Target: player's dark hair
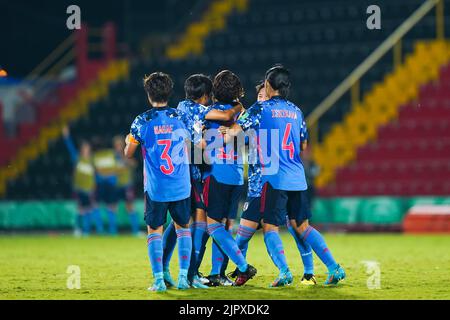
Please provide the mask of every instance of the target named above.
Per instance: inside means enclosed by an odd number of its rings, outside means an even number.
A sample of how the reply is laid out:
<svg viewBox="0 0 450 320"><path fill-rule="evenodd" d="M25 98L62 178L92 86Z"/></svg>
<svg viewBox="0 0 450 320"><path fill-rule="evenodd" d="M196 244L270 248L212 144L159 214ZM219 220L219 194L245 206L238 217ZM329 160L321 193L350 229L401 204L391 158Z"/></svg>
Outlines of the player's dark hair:
<svg viewBox="0 0 450 320"><path fill-rule="evenodd" d="M145 90L151 100L152 101L158 103L164 103L168 101L172 93L173 89L173 82L169 75L161 72L156 72L149 75L150 76L145 76L143 81Z"/></svg>
<svg viewBox="0 0 450 320"><path fill-rule="evenodd" d="M239 77L232 72L228 70L223 70L216 75L213 82L213 92L214 96L219 102L226 103L231 103L243 97L244 91Z"/></svg>
<svg viewBox="0 0 450 320"><path fill-rule="evenodd" d="M274 90L278 91L281 97L286 98L288 96L291 83L290 82L290 73L288 69L281 65L275 65L266 72L265 78Z"/></svg>
<svg viewBox="0 0 450 320"><path fill-rule="evenodd" d="M207 76L203 74L194 74L187 78L184 85L185 95L186 93L186 99L196 100L201 98L205 94L209 97L212 92L212 83L211 79Z"/></svg>
<svg viewBox="0 0 450 320"><path fill-rule="evenodd" d="M256 93L258 95L260 91L264 88L265 84L264 80L260 80L255 87Z"/></svg>

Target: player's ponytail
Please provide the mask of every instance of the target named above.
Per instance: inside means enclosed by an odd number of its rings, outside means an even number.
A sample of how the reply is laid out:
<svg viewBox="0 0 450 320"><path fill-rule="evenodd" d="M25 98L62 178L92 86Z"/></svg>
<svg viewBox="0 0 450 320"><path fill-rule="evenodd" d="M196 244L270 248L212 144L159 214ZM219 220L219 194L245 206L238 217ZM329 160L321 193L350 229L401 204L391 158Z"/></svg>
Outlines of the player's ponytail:
<svg viewBox="0 0 450 320"><path fill-rule="evenodd" d="M266 73L266 79L270 85L274 90L278 91L281 97L286 98L288 97L291 83L290 82L290 71L281 65L276 65L269 69Z"/></svg>

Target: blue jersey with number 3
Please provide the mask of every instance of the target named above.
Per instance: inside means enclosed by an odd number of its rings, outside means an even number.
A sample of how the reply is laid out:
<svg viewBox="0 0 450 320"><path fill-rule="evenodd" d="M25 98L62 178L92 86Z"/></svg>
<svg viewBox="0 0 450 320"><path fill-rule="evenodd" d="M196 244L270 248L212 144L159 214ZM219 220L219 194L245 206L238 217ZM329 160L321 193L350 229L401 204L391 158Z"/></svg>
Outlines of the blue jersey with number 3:
<svg viewBox="0 0 450 320"><path fill-rule="evenodd" d="M307 186L304 169L300 155L300 147L302 142L308 138L306 126L302 112L296 105L280 97L274 97L271 99L261 103L254 104L238 121L243 130L253 129L257 130L258 136L259 160L261 161L262 173L262 184L269 182L274 189L290 191L302 191L307 189Z"/></svg>
<svg viewBox="0 0 450 320"><path fill-rule="evenodd" d="M144 191L147 192L152 201L161 202L170 202L182 200L189 197L191 190L189 166L189 162L186 145L186 139L191 139L192 133L186 128L192 128L191 124L185 114L172 108L165 107L163 108L154 108L138 116L134 121L131 127L131 134L141 145L144 163Z"/></svg>

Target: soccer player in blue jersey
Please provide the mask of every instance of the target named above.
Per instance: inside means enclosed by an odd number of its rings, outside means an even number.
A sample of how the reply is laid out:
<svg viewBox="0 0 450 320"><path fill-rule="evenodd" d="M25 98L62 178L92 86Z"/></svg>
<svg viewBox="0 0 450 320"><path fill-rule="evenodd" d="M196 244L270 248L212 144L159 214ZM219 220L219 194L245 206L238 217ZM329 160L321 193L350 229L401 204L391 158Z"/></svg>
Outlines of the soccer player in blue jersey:
<svg viewBox="0 0 450 320"><path fill-rule="evenodd" d="M244 210L241 216L236 242L243 253L246 257L249 242L253 235L262 226L262 215L260 211L261 195L263 187L262 182L261 165L259 161L256 148L249 148L249 155L248 178L248 188L247 199L244 205ZM294 238L301 256L304 267L304 275L302 278L301 283L305 285L312 285L317 284L314 275L314 268L311 247L300 238L290 224L287 218L287 226L289 231ZM262 102L268 100L265 92L264 81L261 81L256 87L257 101ZM288 283L280 281L275 281L271 286L281 286ZM305 126L303 134L305 142L307 139L307 132ZM227 127L221 127L221 132L226 133ZM236 269L231 276L232 278L236 276L237 272ZM254 140L249 145L256 145Z"/></svg>
<svg viewBox="0 0 450 320"><path fill-rule="evenodd" d="M203 188L201 166L201 149L197 149L198 153L193 149L190 168L192 189L191 194L193 216L193 221L191 225L191 230L193 241L193 246L188 278L191 284L195 288L208 288L203 284L209 281L205 278L200 277L199 268L205 251L206 243L209 237L207 230L205 207L203 200ZM180 102L177 109L183 112L186 117L194 124L198 131L202 129L206 120L227 121L231 121L243 109L241 104L227 110L218 110L206 106L210 104L212 89L212 82L210 78L202 74L193 74L185 82L184 86L186 99ZM163 259L164 271L164 277L167 285L170 286L174 283L170 275L169 267L170 263L170 259L176 243L176 238L174 225L170 224L166 229L163 236L164 255ZM195 155L200 155L200 159L195 159Z"/></svg>
<svg viewBox="0 0 450 320"><path fill-rule="evenodd" d="M215 255L223 254L234 262L238 268L238 276L234 284L238 286L242 285L256 275L256 269L247 263L230 232L226 228L226 223L236 217L238 201L243 191L243 165L236 147L232 144L225 144L222 136L218 131L219 127L227 123L210 121L206 124L207 130L204 138L207 144L205 151L205 161L210 165L203 175L204 181L204 190L203 194L207 213L208 232L217 246ZM238 104L243 94L243 89L239 78L229 70L224 70L216 75L213 82L213 93L216 101L211 108L219 110L227 110ZM224 257L216 269L216 274L211 274L209 278L211 285L215 286L220 284L220 274Z"/></svg>
<svg viewBox="0 0 450 320"><path fill-rule="evenodd" d="M179 273L177 289L186 289L190 288L187 276L191 258L192 244L191 232L189 228L190 214L190 197L191 189L187 141L192 139L192 131L194 126L180 111L169 107L167 103L173 89L173 82L167 74L158 72L144 78L144 87L152 108L139 116L133 122L124 152L127 157L131 158L140 144L144 161L145 220L148 227L148 253L155 281L153 286L149 290L160 292L166 291L163 272L163 257L162 230L166 219L167 211L169 211L176 228L180 269ZM194 135L196 142L200 142L201 135Z"/></svg>
<svg viewBox="0 0 450 320"><path fill-rule="evenodd" d="M292 276L289 271L286 260L282 243L278 233L278 228L283 223L285 211L287 212L290 223L301 239L311 247L328 269L328 276L324 284L336 284L345 278L345 273L343 269L334 259L321 234L309 224L311 213L306 196L307 187L303 165L300 156L301 149L306 148L307 142L305 134L306 126L303 115L299 108L287 100L290 86L289 71L282 66L278 65L266 71L265 83L266 93L269 100L253 105L247 111L228 132L228 136L237 136L240 132L252 129L257 131L259 158L261 162L263 190L261 194L260 211L263 215L265 242L272 259L280 270L280 274L275 283L282 283L287 284L292 282Z"/></svg>

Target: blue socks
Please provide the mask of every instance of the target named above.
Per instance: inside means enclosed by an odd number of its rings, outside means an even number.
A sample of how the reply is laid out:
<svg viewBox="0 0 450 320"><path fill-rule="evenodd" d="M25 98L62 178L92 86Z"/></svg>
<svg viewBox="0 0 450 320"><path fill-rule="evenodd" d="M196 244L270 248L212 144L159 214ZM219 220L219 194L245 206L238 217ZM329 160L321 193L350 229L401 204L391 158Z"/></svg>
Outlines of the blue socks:
<svg viewBox="0 0 450 320"><path fill-rule="evenodd" d="M213 275L225 275L227 267L229 262L229 258L222 250L217 244L214 240L212 246L212 268L210 274ZM227 230L230 234L233 238L233 234L232 230Z"/></svg>
<svg viewBox="0 0 450 320"><path fill-rule="evenodd" d="M214 240L220 247L229 258L237 265L238 269L242 272L246 271L248 265L238 246L236 242L233 238L227 230L226 232L224 225L221 223L215 223L208 225L208 232Z"/></svg>
<svg viewBox="0 0 450 320"><path fill-rule="evenodd" d="M287 263L285 254L282 242L280 237L277 231L269 231L264 234L264 239L266 246L268 252L274 263L281 272L287 272L289 269Z"/></svg>
<svg viewBox="0 0 450 320"><path fill-rule="evenodd" d="M176 230L176 234L177 238L178 246L179 261L180 275L187 276L190 263L192 247L192 241L191 232L189 228L182 229Z"/></svg>
<svg viewBox="0 0 450 320"><path fill-rule="evenodd" d="M107 209L107 214L109 222L109 233L112 235L117 235L118 232L117 227L117 216L115 212L110 209Z"/></svg>
<svg viewBox="0 0 450 320"><path fill-rule="evenodd" d="M136 212L129 212L128 215L131 227L131 230L134 235L137 235L139 232L139 223L138 216Z"/></svg>
<svg viewBox="0 0 450 320"><path fill-rule="evenodd" d="M89 235L90 231L90 216L89 212L85 212L85 213L80 215L81 223L81 227L83 235Z"/></svg>
<svg viewBox="0 0 450 320"><path fill-rule="evenodd" d="M256 229L245 226L240 225L238 231L236 239L237 244L241 251L244 256L245 257L246 257L248 248L248 244L250 240L256 231Z"/></svg>
<svg viewBox="0 0 450 320"><path fill-rule="evenodd" d="M227 270L229 261L229 257L224 254L223 254L224 258L220 269L220 273L221 275L225 275ZM228 231L233 238L233 231L232 229L228 229ZM223 253L223 251L221 252ZM245 256L244 257L245 259Z"/></svg>
<svg viewBox="0 0 450 320"><path fill-rule="evenodd" d="M317 255L326 266L331 273L338 266L332 255L326 244L324 239L320 233L314 228L310 226L301 234L301 238L312 247L312 248Z"/></svg>
<svg viewBox="0 0 450 320"><path fill-rule="evenodd" d="M220 248L216 241L213 241L212 246L212 267L210 273L210 275L217 275L221 274L222 265L223 265L225 258L225 254Z"/></svg>
<svg viewBox="0 0 450 320"><path fill-rule="evenodd" d="M177 234L174 225L172 221L167 227L163 234L163 266L165 271L169 270L170 261L176 245L177 241Z"/></svg>
<svg viewBox="0 0 450 320"><path fill-rule="evenodd" d="M155 233L147 236L148 253L152 269L155 279L163 279L163 269L162 260L163 252L162 243L162 239L161 235Z"/></svg>
<svg viewBox="0 0 450 320"><path fill-rule="evenodd" d="M314 274L314 269L313 258L312 249L310 245L301 239L301 238L297 233L293 227L288 222L287 226L290 234L292 235L296 242L297 247L301 256L304 268L304 274Z"/></svg>
<svg viewBox="0 0 450 320"><path fill-rule="evenodd" d="M103 234L104 232L103 223L101 215L100 210L99 208L94 208L91 212L91 217L94 223L94 224L97 234Z"/></svg>
<svg viewBox="0 0 450 320"><path fill-rule="evenodd" d="M207 232L206 231L203 235L200 252L199 252L196 263L197 273L202 261L206 250L206 245L210 237L209 233Z"/></svg>
<svg viewBox="0 0 450 320"><path fill-rule="evenodd" d="M208 240L209 236L207 232L207 222L193 222L191 226L192 240L192 244L193 242L192 248L191 261L189 269L189 276L193 276L197 274L201 261L203 257L204 251L206 244L207 239Z"/></svg>

